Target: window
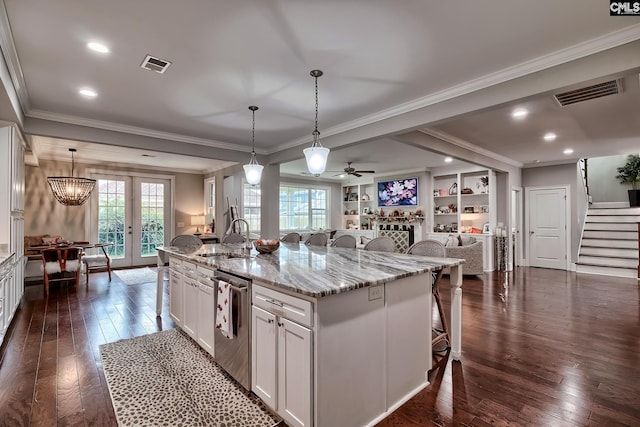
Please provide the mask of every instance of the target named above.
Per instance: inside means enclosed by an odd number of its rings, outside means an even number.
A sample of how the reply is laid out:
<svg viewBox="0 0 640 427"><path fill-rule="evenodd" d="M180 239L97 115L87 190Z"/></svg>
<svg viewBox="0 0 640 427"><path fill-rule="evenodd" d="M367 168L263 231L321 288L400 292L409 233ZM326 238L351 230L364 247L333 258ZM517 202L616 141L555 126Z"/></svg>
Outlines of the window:
<svg viewBox="0 0 640 427"><path fill-rule="evenodd" d="M214 227L210 230L213 234L215 231L215 217L216 197L215 180L215 176L206 180L205 181L205 187L206 209L205 211L206 215L206 223L208 227L213 223Z"/></svg>
<svg viewBox="0 0 640 427"><path fill-rule="evenodd" d="M259 234L261 225L260 223L261 219L261 190L260 185L252 185L244 182L243 187L243 217L249 224L251 232L255 232Z"/></svg>
<svg viewBox="0 0 640 427"><path fill-rule="evenodd" d="M329 227L328 218L328 188L323 188L293 185L281 185L279 198L280 230L303 231L308 230L325 229Z"/></svg>

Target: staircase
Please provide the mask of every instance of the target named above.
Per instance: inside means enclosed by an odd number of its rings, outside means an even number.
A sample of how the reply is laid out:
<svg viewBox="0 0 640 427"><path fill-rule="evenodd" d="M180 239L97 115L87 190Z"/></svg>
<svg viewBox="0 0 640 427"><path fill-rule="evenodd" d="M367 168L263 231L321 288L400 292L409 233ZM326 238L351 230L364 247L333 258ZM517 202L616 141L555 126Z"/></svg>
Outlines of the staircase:
<svg viewBox="0 0 640 427"><path fill-rule="evenodd" d="M639 253L638 248L638 222L640 222L640 208L589 208L586 216L582 238L580 246L577 267L577 272L581 273L598 274L622 277L637 278L638 274Z"/></svg>

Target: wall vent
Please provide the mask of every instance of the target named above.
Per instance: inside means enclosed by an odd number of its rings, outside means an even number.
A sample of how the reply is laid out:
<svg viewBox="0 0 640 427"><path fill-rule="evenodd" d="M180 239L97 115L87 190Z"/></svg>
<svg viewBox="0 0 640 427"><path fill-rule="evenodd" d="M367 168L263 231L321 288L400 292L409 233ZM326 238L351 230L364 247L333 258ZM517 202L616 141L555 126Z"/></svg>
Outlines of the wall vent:
<svg viewBox="0 0 640 427"><path fill-rule="evenodd" d="M623 89L621 79L617 79L569 91L553 95L555 99L562 107L572 104L611 95L622 93Z"/></svg>
<svg viewBox="0 0 640 427"><path fill-rule="evenodd" d="M170 61L165 60L149 55L147 55L143 61L141 67L148 70L154 71L161 74L165 72L167 68L171 65Z"/></svg>

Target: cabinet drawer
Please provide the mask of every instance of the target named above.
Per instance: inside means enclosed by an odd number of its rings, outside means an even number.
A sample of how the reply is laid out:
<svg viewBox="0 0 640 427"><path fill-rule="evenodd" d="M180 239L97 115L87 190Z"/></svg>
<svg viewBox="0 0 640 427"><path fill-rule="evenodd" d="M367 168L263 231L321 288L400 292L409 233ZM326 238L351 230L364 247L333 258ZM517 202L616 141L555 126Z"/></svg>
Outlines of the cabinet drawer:
<svg viewBox="0 0 640 427"><path fill-rule="evenodd" d="M198 281L203 284L213 287L214 285L213 278L214 274L214 270L209 268L198 265L196 269L196 273Z"/></svg>
<svg viewBox="0 0 640 427"><path fill-rule="evenodd" d="M195 263L190 262L186 261L182 261L182 271L184 275L195 279L197 276L197 267Z"/></svg>
<svg viewBox="0 0 640 427"><path fill-rule="evenodd" d="M305 326L312 327L313 320L312 303L309 301L285 294L254 284L252 288L252 304L279 316Z"/></svg>
<svg viewBox="0 0 640 427"><path fill-rule="evenodd" d="M179 259L174 257L170 257L169 262L170 269L174 269L178 271L182 272L182 261Z"/></svg>

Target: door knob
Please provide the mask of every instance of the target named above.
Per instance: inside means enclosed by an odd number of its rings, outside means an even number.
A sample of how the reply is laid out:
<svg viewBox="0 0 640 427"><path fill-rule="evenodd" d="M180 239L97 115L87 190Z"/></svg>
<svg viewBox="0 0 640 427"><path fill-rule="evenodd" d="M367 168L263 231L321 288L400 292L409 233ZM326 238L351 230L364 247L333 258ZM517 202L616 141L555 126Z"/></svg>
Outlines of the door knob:
<svg viewBox="0 0 640 427"><path fill-rule="evenodd" d="M530 235L533 235L534 233L534 231L530 231Z"/></svg>

